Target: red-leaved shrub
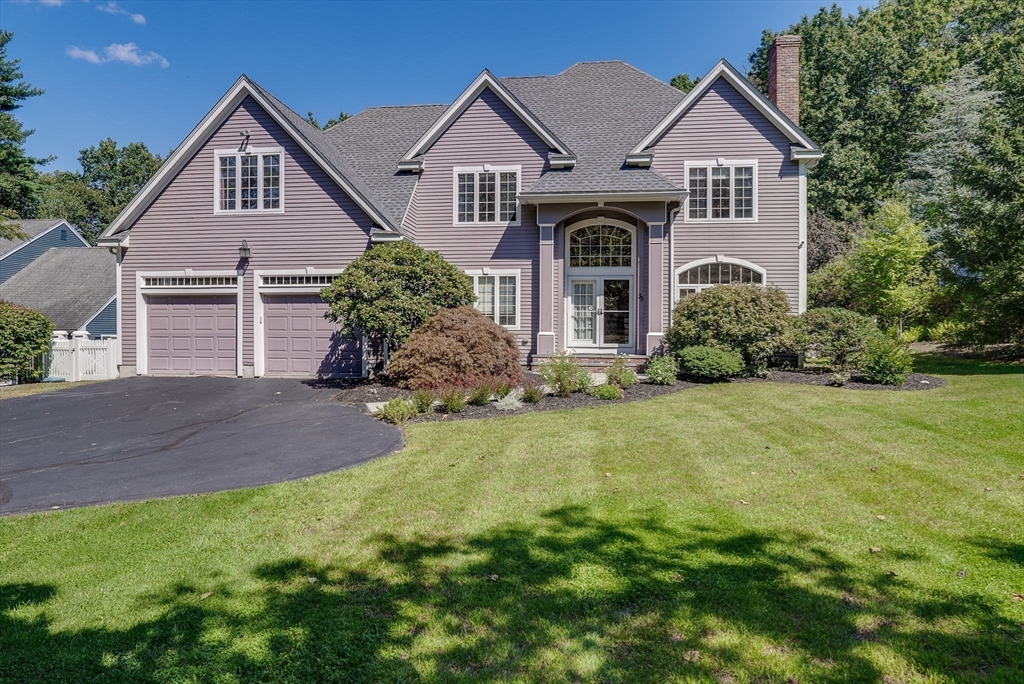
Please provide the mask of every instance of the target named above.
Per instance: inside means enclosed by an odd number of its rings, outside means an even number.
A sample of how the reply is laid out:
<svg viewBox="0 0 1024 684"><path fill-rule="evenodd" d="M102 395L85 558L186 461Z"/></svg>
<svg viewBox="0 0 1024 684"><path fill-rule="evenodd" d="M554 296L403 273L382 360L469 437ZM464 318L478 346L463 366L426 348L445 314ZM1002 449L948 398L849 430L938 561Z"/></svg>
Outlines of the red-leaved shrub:
<svg viewBox="0 0 1024 684"><path fill-rule="evenodd" d="M474 387L482 383L507 383L517 386L522 380L519 351L514 335L469 305L456 308L442 309L422 323L391 357L383 374L386 380L406 389L437 389L449 386Z"/></svg>

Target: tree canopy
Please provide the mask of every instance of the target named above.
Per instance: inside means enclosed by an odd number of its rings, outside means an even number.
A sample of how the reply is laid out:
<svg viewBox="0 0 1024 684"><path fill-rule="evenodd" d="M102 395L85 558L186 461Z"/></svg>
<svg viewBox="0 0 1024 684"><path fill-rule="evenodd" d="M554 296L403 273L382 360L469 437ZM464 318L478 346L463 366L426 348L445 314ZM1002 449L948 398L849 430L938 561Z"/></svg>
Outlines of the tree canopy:
<svg viewBox="0 0 1024 684"><path fill-rule="evenodd" d="M308 111L306 119L310 124L322 130L325 130L351 117L350 115L343 111L339 112L338 116L327 120L325 124L321 126L317 118L312 111Z"/></svg>

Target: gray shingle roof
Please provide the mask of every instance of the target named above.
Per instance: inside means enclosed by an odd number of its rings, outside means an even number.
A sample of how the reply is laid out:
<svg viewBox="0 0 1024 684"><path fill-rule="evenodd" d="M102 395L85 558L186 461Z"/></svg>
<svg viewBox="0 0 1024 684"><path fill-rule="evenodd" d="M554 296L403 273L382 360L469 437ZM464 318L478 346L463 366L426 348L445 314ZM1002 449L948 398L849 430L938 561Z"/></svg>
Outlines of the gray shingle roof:
<svg viewBox="0 0 1024 684"><path fill-rule="evenodd" d="M75 248L52 248L9 279L0 286L0 298L36 311L47 317L57 330L74 331L82 328L86 322L102 309L116 293L116 259L105 247Z"/></svg>
<svg viewBox="0 0 1024 684"><path fill-rule="evenodd" d="M574 169L551 171L540 178L526 193L642 192L671 191L679 188L651 168L625 167L625 157L634 145L661 121L686 94L620 61L578 63L556 76L501 79L503 84L556 134L568 144L578 156Z"/></svg>
<svg viewBox="0 0 1024 684"><path fill-rule="evenodd" d="M18 225L20 231L26 235L27 239L20 239L12 240L0 239L0 257L49 229L59 224L64 223L64 219L43 219L41 220L21 220L10 222Z"/></svg>
<svg viewBox="0 0 1024 684"><path fill-rule="evenodd" d="M365 186L374 188L378 208L388 216L396 226L400 226L416 183L416 175L398 172L398 162L413 144L447 109L447 105L414 105L410 106L370 108L324 131L325 136Z"/></svg>

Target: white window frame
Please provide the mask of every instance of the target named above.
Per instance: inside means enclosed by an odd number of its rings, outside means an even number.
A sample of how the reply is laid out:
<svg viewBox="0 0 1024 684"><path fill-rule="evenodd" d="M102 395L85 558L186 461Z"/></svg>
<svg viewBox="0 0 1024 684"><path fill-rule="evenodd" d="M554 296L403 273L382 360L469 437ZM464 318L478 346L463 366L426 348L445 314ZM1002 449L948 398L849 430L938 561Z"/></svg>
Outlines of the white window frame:
<svg viewBox="0 0 1024 684"><path fill-rule="evenodd" d="M736 160L724 158L718 158L713 160L705 160L685 161L684 168L685 189L689 190L690 169L695 168L705 168L707 172L707 210L708 216L704 218L690 218L690 198L686 200L683 213L685 223L710 223L721 224L758 222L758 200L759 178L758 160ZM730 183L729 218L711 218L711 177L713 168L730 168ZM735 171L736 167L752 167L753 183L752 216L748 218L734 218L735 182Z"/></svg>
<svg viewBox="0 0 1024 684"><path fill-rule="evenodd" d="M214 185L213 202L215 215L251 215L284 213L285 207L285 156L283 147L248 147L244 149L218 149L214 151L214 162L213 167ZM256 209L240 209L241 200L240 196L236 196L236 209L221 209L220 182L220 159L226 157L236 157L236 192L240 193L241 174L240 157L256 155L259 159L257 180L259 195L258 201L259 205ZM263 209L263 192L264 172L263 155L279 155L280 160L279 195L280 200L278 208L270 209Z"/></svg>
<svg viewBox="0 0 1024 684"><path fill-rule="evenodd" d="M604 275L635 275L638 269L638 250L637 227L624 221L605 217L597 217L579 221L566 226L564 230L564 253L565 269L567 274L585 276L597 273ZM587 267L570 267L571 236L576 230L596 225L600 226L605 225L628 230L631 236L631 254L630 265L626 267L605 267L601 266Z"/></svg>
<svg viewBox="0 0 1024 684"><path fill-rule="evenodd" d="M745 260L717 255L716 256L692 261L676 268L672 275L671 287L673 305L681 299L679 292L681 288L694 289L698 293L709 288L716 287L718 284L704 284L680 285L678 279L680 274L696 267L712 263L737 265L751 270L760 274L762 282L758 285L765 288L769 284L766 270L761 266Z"/></svg>
<svg viewBox="0 0 1024 684"><path fill-rule="evenodd" d="M522 318L521 308L522 302L522 278L520 269L501 269L484 268L480 269L469 269L464 272L472 279L475 296L477 291L477 279L482 276L495 277L495 298L494 311L492 319L497 323L508 330L519 330ZM499 324L499 303L498 299L499 287L499 279L503 276L515 277L515 297L516 307L514 324ZM475 300L473 306L477 306Z"/></svg>
<svg viewBox="0 0 1024 684"><path fill-rule="evenodd" d="M522 177L522 165L503 166L486 164L481 166L454 167L452 178L452 220L454 226L520 226L522 219L522 205L518 198L521 189ZM459 200L459 174L474 174L474 217L479 217L479 173L495 173L495 221L460 221L458 208ZM516 172L516 219L512 221L500 221L501 198L500 185L500 176L501 172Z"/></svg>

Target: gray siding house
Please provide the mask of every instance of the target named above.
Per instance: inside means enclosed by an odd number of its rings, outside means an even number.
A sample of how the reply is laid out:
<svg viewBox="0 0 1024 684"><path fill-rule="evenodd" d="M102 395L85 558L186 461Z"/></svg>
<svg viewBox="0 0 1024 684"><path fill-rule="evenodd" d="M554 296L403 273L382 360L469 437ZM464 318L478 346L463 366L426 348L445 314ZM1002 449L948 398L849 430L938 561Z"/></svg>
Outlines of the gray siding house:
<svg viewBox="0 0 1024 684"><path fill-rule="evenodd" d="M52 248L77 247L89 247L89 243L68 223L62 219L14 221L25 238L10 240L0 239L0 283L4 282Z"/></svg>
<svg viewBox="0 0 1024 684"><path fill-rule="evenodd" d="M677 300L719 283L744 282L778 286L788 295L794 313L804 310L806 295L806 171L823 153L798 127L798 38L785 36L771 49L771 101L723 59L686 95L622 62L580 63L555 76L499 79L485 69L452 104L371 108L323 132L315 128L251 80L242 75L99 239L117 253L121 374L339 376L366 374L369 353L361 340L345 338L322 317L326 307L317 294L357 256L376 243L409 240L440 253L472 277L480 310L516 335L526 364L563 350L600 359L615 354L647 355L658 349Z"/></svg>

